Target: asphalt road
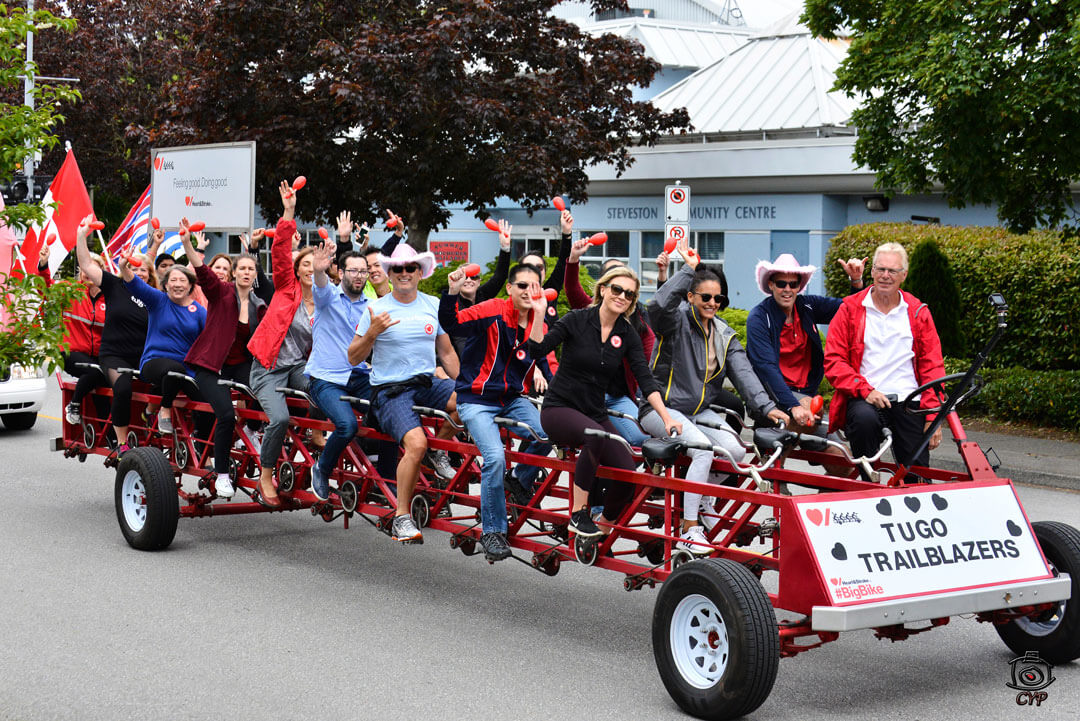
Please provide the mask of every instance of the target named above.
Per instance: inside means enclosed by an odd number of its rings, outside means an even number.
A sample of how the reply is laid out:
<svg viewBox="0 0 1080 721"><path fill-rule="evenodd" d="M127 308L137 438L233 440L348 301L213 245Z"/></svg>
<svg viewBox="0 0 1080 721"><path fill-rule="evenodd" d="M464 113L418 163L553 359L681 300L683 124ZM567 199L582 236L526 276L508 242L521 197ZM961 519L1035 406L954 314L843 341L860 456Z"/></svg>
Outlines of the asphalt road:
<svg viewBox="0 0 1080 721"><path fill-rule="evenodd" d="M59 433L59 422L43 417L29 433L0 432L0 548L5 549L0 567L0 719L352 719L505 718L687 719L667 696L652 660L649 626L656 591L624 592L618 574L568 564L552 579L510 560L493 566L449 548L447 535L430 530L421 547L401 547L361 522L347 531L303 513L181 521L175 542L165 553L137 553L122 541L113 509L113 475L95 457L82 464L47 451L48 440ZM900 643L878 640L868 631L852 632L823 647L783 661L773 693L752 719L1072 719L1080 705L1080 663L1060 666L1040 708L1019 707L1007 683L1012 655L989 626L955 617L948 626ZM1080 495L1024 486L1020 492L1030 519L1057 519L1080 527ZM44 413L57 416L60 406L54 394Z"/></svg>

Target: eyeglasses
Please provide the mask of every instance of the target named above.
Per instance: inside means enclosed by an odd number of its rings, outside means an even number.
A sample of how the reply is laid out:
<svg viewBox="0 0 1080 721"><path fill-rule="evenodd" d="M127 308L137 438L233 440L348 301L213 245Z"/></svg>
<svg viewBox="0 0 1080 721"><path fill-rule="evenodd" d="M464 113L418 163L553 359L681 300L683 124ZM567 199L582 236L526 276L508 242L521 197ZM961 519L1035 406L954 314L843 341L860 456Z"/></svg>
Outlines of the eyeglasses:
<svg viewBox="0 0 1080 721"><path fill-rule="evenodd" d="M406 273L410 274L416 272L419 268L419 264L409 264L402 266L391 266L391 272L397 274Z"/></svg>
<svg viewBox="0 0 1080 721"><path fill-rule="evenodd" d="M797 289L800 283L799 280L792 281L784 280L776 280L774 279L769 282L774 285L780 289L787 289L785 288Z"/></svg>
<svg viewBox="0 0 1080 721"><path fill-rule="evenodd" d="M369 271L365 269L347 269L343 271L343 275L357 275L361 276L369 274Z"/></svg>
<svg viewBox="0 0 1080 721"><path fill-rule="evenodd" d="M877 274L886 274L893 277L897 276L906 271L902 268L897 269L895 268L889 268L878 266L873 266L873 272Z"/></svg>
<svg viewBox="0 0 1080 721"><path fill-rule="evenodd" d="M610 292L613 297L624 296L629 301L634 301L637 296L637 292L632 290L626 289L614 284L608 286Z"/></svg>
<svg viewBox="0 0 1080 721"><path fill-rule="evenodd" d="M720 294L700 293L691 291L693 294L698 295L703 303L708 303L714 300L718 304L723 302L724 295Z"/></svg>
<svg viewBox="0 0 1080 721"><path fill-rule="evenodd" d="M530 284L526 282L516 282L512 284L520 290L527 290Z"/></svg>

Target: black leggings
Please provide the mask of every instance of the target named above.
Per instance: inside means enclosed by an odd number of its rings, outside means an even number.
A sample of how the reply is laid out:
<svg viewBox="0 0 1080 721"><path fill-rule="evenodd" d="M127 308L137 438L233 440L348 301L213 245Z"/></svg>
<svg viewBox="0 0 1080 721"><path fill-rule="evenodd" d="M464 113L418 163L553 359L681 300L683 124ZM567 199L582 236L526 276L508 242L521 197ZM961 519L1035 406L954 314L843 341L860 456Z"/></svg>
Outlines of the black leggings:
<svg viewBox="0 0 1080 721"><path fill-rule="evenodd" d="M104 373L95 368L89 369L77 365L87 363L98 364L98 359L80 351L72 351L64 355L64 370L67 374L77 378L75 389L70 402L79 405L86 396L95 388L107 385L107 381Z"/></svg>
<svg viewBox="0 0 1080 721"><path fill-rule="evenodd" d="M186 392L192 390L190 384L167 374L172 371L188 374L188 369L182 362L169 358L154 358L146 361L143 365L140 372L140 379L149 384L161 395L161 408L170 408L177 394L182 390Z"/></svg>
<svg viewBox="0 0 1080 721"><path fill-rule="evenodd" d="M122 368L138 369L138 359L131 360L116 356L101 354L99 363L106 372L109 384L112 388L113 396L111 407L111 417L113 426L125 427L129 425L131 416L132 376L127 373L119 373L117 369Z"/></svg>
<svg viewBox="0 0 1080 721"><path fill-rule="evenodd" d="M242 363L223 367L221 374L199 367L194 367L196 380L202 398L213 407L216 420L216 424L213 436L215 472L220 473L228 473L231 448L236 418L231 396L231 389L218 383L218 380L223 378L247 384L250 374L250 360Z"/></svg>
<svg viewBox="0 0 1080 721"><path fill-rule="evenodd" d="M617 430L608 417L599 422L574 409L565 407L548 407L541 411L541 423L550 440L557 445L581 448L575 467L574 484L589 493L589 506L604 505L604 519L612 522L616 520L631 498L633 485L625 482L608 479L596 479L596 470L599 465L629 470L636 467L633 457L621 443L602 437L585 435L584 430L590 428L602 430L618 435ZM601 498L601 484L604 488Z"/></svg>

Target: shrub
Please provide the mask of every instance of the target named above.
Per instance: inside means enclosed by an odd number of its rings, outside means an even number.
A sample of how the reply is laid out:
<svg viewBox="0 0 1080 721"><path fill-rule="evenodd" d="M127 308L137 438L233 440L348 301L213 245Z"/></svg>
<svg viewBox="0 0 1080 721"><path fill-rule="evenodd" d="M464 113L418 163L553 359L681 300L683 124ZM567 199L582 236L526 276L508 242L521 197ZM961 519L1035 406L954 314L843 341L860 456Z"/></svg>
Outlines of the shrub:
<svg viewBox="0 0 1080 721"><path fill-rule="evenodd" d="M909 273L904 287L927 305L932 313L944 355L963 356L965 348L959 322L960 298L948 259L932 238L927 238L915 246L909 257Z"/></svg>
<svg viewBox="0 0 1080 721"><path fill-rule="evenodd" d="M840 297L848 293L848 278L835 259L870 256L877 245L893 240L911 250L924 239L933 238L950 262L960 297L960 324L964 337L962 356L973 357L993 332L996 319L986 300L990 292L1002 292L1010 306L1009 330L989 361L995 367L1014 366L1045 370L1080 370L1080 335L1077 331L1076 299L1080 296L1080 239L1049 231L1035 231L1019 236L997 227L958 227L885 223L850 226L833 238L825 263L826 288L830 294Z"/></svg>
<svg viewBox="0 0 1080 721"><path fill-rule="evenodd" d="M1019 421L1069 430L1080 430L1080 371L1033 371L1021 368L1000 368L996 369L984 369L980 372L987 382L981 393L966 403L962 409L962 413L983 415L1005 422Z"/></svg>

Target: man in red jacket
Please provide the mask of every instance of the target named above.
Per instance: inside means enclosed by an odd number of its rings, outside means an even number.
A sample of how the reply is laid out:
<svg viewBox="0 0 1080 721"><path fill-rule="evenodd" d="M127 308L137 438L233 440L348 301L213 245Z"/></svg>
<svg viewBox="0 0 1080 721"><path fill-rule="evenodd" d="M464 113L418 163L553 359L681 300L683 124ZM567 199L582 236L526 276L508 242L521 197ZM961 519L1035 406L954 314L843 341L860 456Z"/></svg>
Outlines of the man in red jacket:
<svg viewBox="0 0 1080 721"><path fill-rule="evenodd" d="M837 391L830 410L830 432L843 427L856 457L874 454L882 441L882 428L888 426L893 432L893 449L897 464L927 466L929 461L929 449L925 449L917 458L912 456L932 418L927 418L924 425L919 416L905 412L902 402L916 388L945 374L940 343L929 308L900 287L907 274L908 264L906 250L897 243L885 243L875 250L872 267L873 285L865 291L846 297L829 327L825 353L825 374ZM912 407L932 408L941 405L935 393L927 390L919 400L911 400ZM940 428L930 441L929 448L936 448L941 438Z"/></svg>

